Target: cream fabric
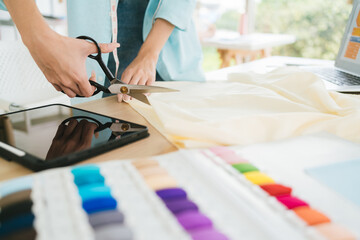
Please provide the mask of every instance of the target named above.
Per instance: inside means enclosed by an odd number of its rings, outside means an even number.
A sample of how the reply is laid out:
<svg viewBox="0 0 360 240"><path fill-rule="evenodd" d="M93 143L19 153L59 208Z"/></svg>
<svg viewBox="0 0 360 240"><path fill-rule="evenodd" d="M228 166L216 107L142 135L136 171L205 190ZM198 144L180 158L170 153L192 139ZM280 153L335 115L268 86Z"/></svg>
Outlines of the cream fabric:
<svg viewBox="0 0 360 240"><path fill-rule="evenodd" d="M225 82L190 83L186 82L166 82L159 85L181 90L180 92L172 93L152 94L149 99L152 106L148 106L137 101L130 101L131 106L143 116L171 141L181 147L191 148L196 147L204 147L216 145L235 145L248 144L281 139L301 135L325 131L349 140L360 142L360 96L346 95L334 92L328 92L325 88L323 82L313 74L302 71L296 68L283 68L264 75L249 73L234 73L229 75L229 80Z"/></svg>

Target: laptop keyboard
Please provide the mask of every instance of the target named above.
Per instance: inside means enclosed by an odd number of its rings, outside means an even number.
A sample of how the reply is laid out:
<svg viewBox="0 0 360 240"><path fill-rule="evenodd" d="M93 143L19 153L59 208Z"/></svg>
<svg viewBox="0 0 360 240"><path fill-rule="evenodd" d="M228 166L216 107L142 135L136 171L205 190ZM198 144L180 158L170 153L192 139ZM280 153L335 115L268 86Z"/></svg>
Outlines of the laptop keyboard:
<svg viewBox="0 0 360 240"><path fill-rule="evenodd" d="M311 70L310 71L318 75L324 79L337 85L351 86L354 85L360 85L360 77L350 74L337 70L333 68L311 68Z"/></svg>

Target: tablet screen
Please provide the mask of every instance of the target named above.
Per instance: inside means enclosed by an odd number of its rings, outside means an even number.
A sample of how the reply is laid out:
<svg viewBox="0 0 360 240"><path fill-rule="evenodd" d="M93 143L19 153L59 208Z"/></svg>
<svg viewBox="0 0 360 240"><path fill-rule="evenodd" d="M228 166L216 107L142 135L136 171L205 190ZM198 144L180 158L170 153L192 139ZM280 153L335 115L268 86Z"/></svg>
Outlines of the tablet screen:
<svg viewBox="0 0 360 240"><path fill-rule="evenodd" d="M50 105L47 106L0 116L0 141L24 151L44 161L50 161L53 159L77 152L94 148L100 145L106 145L113 141L126 138L133 134L146 130L145 126L140 125L109 117L62 105Z"/></svg>

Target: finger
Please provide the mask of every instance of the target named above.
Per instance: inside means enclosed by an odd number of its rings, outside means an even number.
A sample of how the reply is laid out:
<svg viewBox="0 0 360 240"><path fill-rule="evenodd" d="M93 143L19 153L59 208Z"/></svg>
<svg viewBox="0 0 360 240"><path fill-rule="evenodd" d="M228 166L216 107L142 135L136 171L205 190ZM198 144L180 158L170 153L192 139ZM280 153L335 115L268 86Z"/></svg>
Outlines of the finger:
<svg viewBox="0 0 360 240"><path fill-rule="evenodd" d="M72 98L76 97L76 93L75 93L70 89L63 86L62 85L61 89L65 94L71 98Z"/></svg>
<svg viewBox="0 0 360 240"><path fill-rule="evenodd" d="M84 65L82 70L80 71L84 74L76 80L77 85L79 89L80 94L79 95L81 96L88 97L92 96L95 90L91 84L90 83L88 78L86 74L86 66Z"/></svg>
<svg viewBox="0 0 360 240"><path fill-rule="evenodd" d="M78 125L78 121L75 119L71 119L68 124L64 132L63 137L65 138L69 138L77 125Z"/></svg>
<svg viewBox="0 0 360 240"><path fill-rule="evenodd" d="M99 44L102 54L103 53L109 53L115 50L115 49L120 47L120 44L118 43L103 43Z"/></svg>
<svg viewBox="0 0 360 240"><path fill-rule="evenodd" d="M59 87L57 84L51 83L53 86L57 91L61 91L60 85Z"/></svg>
<svg viewBox="0 0 360 240"><path fill-rule="evenodd" d="M127 102L132 98L130 96L126 95L123 96L123 101L126 102Z"/></svg>
<svg viewBox="0 0 360 240"><path fill-rule="evenodd" d="M107 53L111 52L115 49L121 46L120 45L119 43L100 43L102 44L98 44L102 53ZM86 45L84 45L85 49L87 53L87 55L94 54L98 53L98 50L96 46L93 42L90 42L86 41Z"/></svg>
<svg viewBox="0 0 360 240"><path fill-rule="evenodd" d="M129 83L129 84L134 85L145 85L140 83L145 83L146 81L146 77L144 77L144 76L140 74L136 74L136 75L132 77ZM125 95L124 94L123 101L127 102L131 100L133 98L129 97L131 96Z"/></svg>
<svg viewBox="0 0 360 240"><path fill-rule="evenodd" d="M119 103L123 101L123 96L125 95L121 94L117 94L117 99Z"/></svg>
<svg viewBox="0 0 360 240"><path fill-rule="evenodd" d="M96 88L92 86L88 80L87 78L86 81L82 81L78 83L78 86L80 90L78 91L81 92L77 95L84 97L91 97L96 89Z"/></svg>
<svg viewBox="0 0 360 240"><path fill-rule="evenodd" d="M139 81L141 81L144 77L145 79L145 77L139 74L135 74L137 75L133 75L130 81L129 80L129 84L134 85L138 85Z"/></svg>
<svg viewBox="0 0 360 240"><path fill-rule="evenodd" d="M60 82L56 83L64 90L64 88L70 89L76 95L77 95L81 96L82 94L78 85L76 83L80 81L75 77L77 76L72 75L67 78L68 77L64 77L58 81Z"/></svg>
<svg viewBox="0 0 360 240"><path fill-rule="evenodd" d="M89 127L90 131L94 134L96 129L99 127L98 125L92 122L90 122Z"/></svg>
<svg viewBox="0 0 360 240"><path fill-rule="evenodd" d="M141 78L138 83L138 85L143 85L148 84L146 83L150 81L151 82L150 78L144 78L146 77L142 78Z"/></svg>
<svg viewBox="0 0 360 240"><path fill-rule="evenodd" d="M60 124L62 125L59 125L58 129L53 139L54 140L56 140L61 139L67 126L64 124Z"/></svg>
<svg viewBox="0 0 360 240"><path fill-rule="evenodd" d="M128 70L126 68L121 77L121 81L123 81L123 82L128 84L130 81L132 77L132 73Z"/></svg>
<svg viewBox="0 0 360 240"><path fill-rule="evenodd" d="M96 88L95 88L89 83L89 79L86 73L86 67L85 62L84 63L80 69L78 69L78 71L73 78L74 84L75 82L77 86L79 90L80 91L76 91L74 88L68 87L70 88L76 93L81 96L88 97L92 96ZM96 47L95 44L85 40L77 39L81 45L84 53L83 56L84 61L86 60L87 56L91 54L96 53L98 52ZM93 73L92 72L91 80L95 81L96 77L97 76L93 77Z"/></svg>
<svg viewBox="0 0 360 240"><path fill-rule="evenodd" d="M147 81L146 82L144 85L152 85L153 82L155 82L155 76L152 81L152 79L150 79ZM144 93L145 96L149 96L152 94L150 93Z"/></svg>
<svg viewBox="0 0 360 240"><path fill-rule="evenodd" d="M139 85L151 85L152 82L151 77L150 79L146 79L148 80L144 82L142 81L139 82ZM150 93L144 93L145 96L150 96Z"/></svg>
<svg viewBox="0 0 360 240"><path fill-rule="evenodd" d="M65 77L65 76L62 78L58 77L52 78L52 76L45 75L47 79L52 79L52 81L49 81L54 87L56 90L64 92L67 95L71 98L75 97L77 93L79 90L76 84L71 80L68 80L72 77Z"/></svg>
<svg viewBox="0 0 360 240"><path fill-rule="evenodd" d="M134 75L131 79L129 83L129 84L134 85L138 85L139 81L141 81L142 78L144 78L142 75L138 74L136 75ZM123 101L127 102L131 100L131 97L128 95L124 95L123 100Z"/></svg>
<svg viewBox="0 0 360 240"><path fill-rule="evenodd" d="M95 83L96 81L96 74L94 70L91 72L91 75L89 79L90 80L94 81ZM96 87L91 85L91 86L93 90L93 93L96 89Z"/></svg>
<svg viewBox="0 0 360 240"><path fill-rule="evenodd" d="M80 144L81 146L81 137L83 130L84 132L84 127L85 127L87 122L89 122L86 120L81 120L76 126L73 131L70 137L68 138L70 139L74 142L76 142L76 144Z"/></svg>
<svg viewBox="0 0 360 240"><path fill-rule="evenodd" d="M94 70L92 70L91 75L89 79L89 80L96 81L96 74Z"/></svg>
<svg viewBox="0 0 360 240"><path fill-rule="evenodd" d="M156 78L154 75L152 78L148 79L148 82L147 80L146 85L148 85L148 86L153 84L155 82Z"/></svg>
<svg viewBox="0 0 360 240"><path fill-rule="evenodd" d="M87 122L83 129L83 131L81 137L81 142L85 148L91 145L93 135L95 130L98 126L94 123L90 122Z"/></svg>

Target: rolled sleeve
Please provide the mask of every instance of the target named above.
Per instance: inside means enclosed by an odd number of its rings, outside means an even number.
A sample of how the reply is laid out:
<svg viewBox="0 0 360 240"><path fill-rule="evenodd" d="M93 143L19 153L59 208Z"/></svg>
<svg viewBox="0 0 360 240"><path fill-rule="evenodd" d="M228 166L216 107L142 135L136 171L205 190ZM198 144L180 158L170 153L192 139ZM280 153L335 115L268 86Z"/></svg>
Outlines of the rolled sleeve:
<svg viewBox="0 0 360 240"><path fill-rule="evenodd" d="M4 10L7 11L7 9L3 1L4 0L0 0L0 10Z"/></svg>
<svg viewBox="0 0 360 240"><path fill-rule="evenodd" d="M192 18L193 12L196 6L196 0L161 0L161 2L158 10L155 14L155 18L153 19L161 18L166 20L172 24L177 28L181 30L186 30L190 23Z"/></svg>

